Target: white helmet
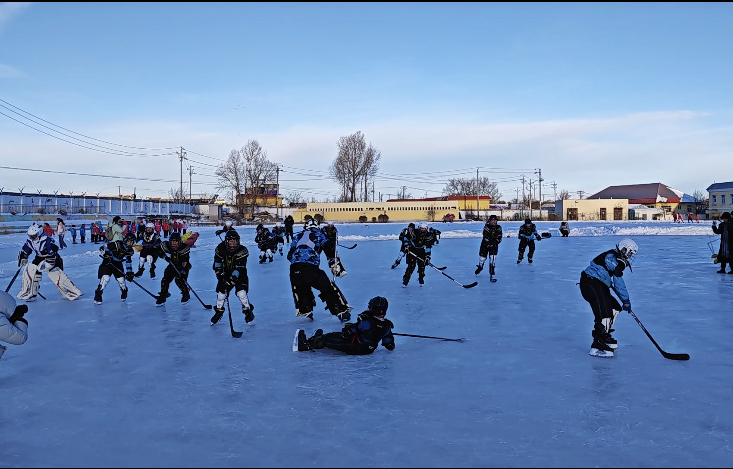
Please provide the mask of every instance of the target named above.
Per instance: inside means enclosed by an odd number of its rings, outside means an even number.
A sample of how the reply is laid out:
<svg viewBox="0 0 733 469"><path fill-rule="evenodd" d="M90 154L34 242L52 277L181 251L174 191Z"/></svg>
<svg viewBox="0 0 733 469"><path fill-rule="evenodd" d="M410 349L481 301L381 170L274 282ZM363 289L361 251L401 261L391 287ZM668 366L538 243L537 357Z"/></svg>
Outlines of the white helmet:
<svg viewBox="0 0 733 469"><path fill-rule="evenodd" d="M27 234L30 239L35 239L42 233L42 229L38 224L34 223L27 229Z"/></svg>
<svg viewBox="0 0 733 469"><path fill-rule="evenodd" d="M232 226L233 223L232 220L229 220L225 221L225 226Z"/></svg>
<svg viewBox="0 0 733 469"><path fill-rule="evenodd" d="M280 227L283 225L279 222L276 222L276 226L275 224L276 227Z"/></svg>
<svg viewBox="0 0 733 469"><path fill-rule="evenodd" d="M424 221L422 221L418 223L418 229L427 229L427 223Z"/></svg>
<svg viewBox="0 0 733 469"><path fill-rule="evenodd" d="M156 226L152 223L147 223L146 226L146 228L150 228L154 229L155 227Z"/></svg>
<svg viewBox="0 0 733 469"><path fill-rule="evenodd" d="M629 265L634 260L637 253L639 249L637 244L633 240L626 238L620 241L616 246L617 250L629 261Z"/></svg>

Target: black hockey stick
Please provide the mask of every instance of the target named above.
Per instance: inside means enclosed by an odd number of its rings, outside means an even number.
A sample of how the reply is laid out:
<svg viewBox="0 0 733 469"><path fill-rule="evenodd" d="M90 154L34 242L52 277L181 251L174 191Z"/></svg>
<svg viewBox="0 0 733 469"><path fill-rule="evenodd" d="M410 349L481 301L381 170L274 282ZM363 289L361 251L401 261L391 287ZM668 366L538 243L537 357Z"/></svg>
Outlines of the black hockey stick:
<svg viewBox="0 0 733 469"><path fill-rule="evenodd" d="M464 342L467 340L464 338L455 339L449 338L437 337L421 335L408 334L398 333L394 333L393 331L393 335L398 336L404 336L411 337L424 338L441 340L448 341Z"/></svg>
<svg viewBox="0 0 733 469"><path fill-rule="evenodd" d="M689 360L690 358L689 354L678 354L665 352L657 343L641 322L635 314L630 310L627 312L629 312L636 321L652 342L664 357L665 358L673 360Z"/></svg>
<svg viewBox="0 0 733 469"><path fill-rule="evenodd" d="M356 244L355 244L352 246L351 247L345 246L339 243L337 243L338 245L339 246L343 248L348 249L350 250L355 248L358 245Z"/></svg>
<svg viewBox="0 0 733 469"><path fill-rule="evenodd" d="M8 292L24 266L22 264L18 269L5 290L5 292Z"/></svg>
<svg viewBox="0 0 733 469"><path fill-rule="evenodd" d="M419 260L423 261L427 265L433 268L437 271L451 280L462 287L467 289L475 287L479 283L475 281L471 284L465 285L457 281L441 270L429 262L427 262L423 259L416 255L410 251L407 252L415 257Z"/></svg>
<svg viewBox="0 0 733 469"><path fill-rule="evenodd" d="M181 279L183 280L187 287L196 297L205 308L206 309L212 309L212 305L204 303L197 294L190 286L187 281L182 275L181 273L174 264L170 261L168 257L164 257L164 259L169 265L173 267L173 268Z"/></svg>
<svg viewBox="0 0 733 469"><path fill-rule="evenodd" d="M242 336L243 332L239 331L235 331L233 327L232 317L229 302L229 296L227 293L226 300L227 308L230 327L232 337L236 338L240 338Z"/></svg>
<svg viewBox="0 0 733 469"><path fill-rule="evenodd" d="M159 299L159 296L152 293L136 281L134 279L130 280L144 291L157 300ZM124 272L122 271L113 264L110 261L110 265L116 270L125 276Z"/></svg>

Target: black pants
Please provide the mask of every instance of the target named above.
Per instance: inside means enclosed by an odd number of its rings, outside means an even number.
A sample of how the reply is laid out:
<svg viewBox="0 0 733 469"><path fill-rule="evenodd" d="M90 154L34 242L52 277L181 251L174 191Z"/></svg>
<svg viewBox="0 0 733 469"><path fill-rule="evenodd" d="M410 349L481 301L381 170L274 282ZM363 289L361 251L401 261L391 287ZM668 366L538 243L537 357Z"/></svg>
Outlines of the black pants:
<svg viewBox="0 0 733 469"><path fill-rule="evenodd" d="M563 229L561 229L559 230L563 238L564 237L568 237L569 233L569 230Z"/></svg>
<svg viewBox="0 0 733 469"><path fill-rule="evenodd" d="M287 229L285 234L287 243L291 243L293 239L293 231L291 226L289 229Z"/></svg>
<svg viewBox="0 0 733 469"><path fill-rule="evenodd" d="M319 298L326 303L326 307L334 316L347 310L347 304L343 295L336 285L329 279L325 272L315 265L304 263L294 263L290 265L290 279L296 308L302 313L311 312L315 304L315 300L311 288L314 288L320 292Z"/></svg>
<svg viewBox="0 0 733 469"><path fill-rule="evenodd" d="M596 323L600 323L602 319L610 318L614 318L614 310L619 311L623 308L612 294L609 287L599 280L589 276L585 272L581 272L580 289L582 297L589 303L593 312Z"/></svg>
<svg viewBox="0 0 733 469"><path fill-rule="evenodd" d="M175 281L175 283L179 288L182 294L188 289L185 280L187 277L188 271L184 269L179 269L179 273L180 271L182 276L181 278L173 267L169 263L164 272L163 276L161 280L161 293L164 294L168 292L169 286L172 281Z"/></svg>
<svg viewBox="0 0 733 469"><path fill-rule="evenodd" d="M319 349L324 347L344 352L350 355L364 355L373 353L376 347L371 347L357 342L344 339L341 332L331 332L322 336L318 343L313 344L313 348Z"/></svg>
<svg viewBox="0 0 733 469"><path fill-rule="evenodd" d="M482 240L479 251L479 256L485 258L491 255L498 255L498 244L490 244L487 242Z"/></svg>
<svg viewBox="0 0 733 469"><path fill-rule="evenodd" d="M146 259L148 255L151 255L153 260L152 259L151 268L155 265L156 260L157 262L158 256L158 252L159 252L157 248L150 248L144 247L140 252L140 259Z"/></svg>
<svg viewBox="0 0 733 469"><path fill-rule="evenodd" d="M528 255L528 259L532 259L535 249L535 240L531 239L521 238L520 241L518 251L519 249L519 256L520 260L523 257L525 249L529 247Z"/></svg>
<svg viewBox="0 0 733 469"><path fill-rule="evenodd" d="M101 279L105 275L116 278L125 277L125 270L123 264L120 262L113 261L110 259L105 259L99 267L98 270L98 279Z"/></svg>
<svg viewBox="0 0 733 469"><path fill-rule="evenodd" d="M403 285L407 285L414 270L417 266L418 274L418 280L420 284L424 284L425 268L426 265L424 260L426 254L424 249L420 248L416 249L409 249L406 255L407 267L403 279Z"/></svg>

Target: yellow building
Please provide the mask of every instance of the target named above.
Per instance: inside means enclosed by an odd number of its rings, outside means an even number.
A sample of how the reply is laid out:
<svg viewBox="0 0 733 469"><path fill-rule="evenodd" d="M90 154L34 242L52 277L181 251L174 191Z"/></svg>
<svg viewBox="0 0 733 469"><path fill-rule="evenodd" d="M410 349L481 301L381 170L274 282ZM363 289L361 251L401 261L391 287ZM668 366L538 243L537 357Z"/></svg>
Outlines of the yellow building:
<svg viewBox="0 0 733 469"><path fill-rule="evenodd" d="M305 209L299 209L294 212L293 217L296 222L302 222L307 214L315 217L318 213L327 221L342 221L357 222L364 216L368 222L381 221L380 215L386 215L390 221L422 220L429 221L442 221L443 217L449 214L453 214L455 219L459 219L459 212L474 211L477 204L476 196L449 196L435 198L390 200L385 202L355 202L333 203L308 203ZM489 210L491 198L487 196L479 196L479 210Z"/></svg>
<svg viewBox="0 0 733 469"><path fill-rule="evenodd" d="M584 199L576 200L572 199L562 200L557 200L555 204L555 213L560 220L568 221L599 220L628 220L629 210L629 199L599 199Z"/></svg>

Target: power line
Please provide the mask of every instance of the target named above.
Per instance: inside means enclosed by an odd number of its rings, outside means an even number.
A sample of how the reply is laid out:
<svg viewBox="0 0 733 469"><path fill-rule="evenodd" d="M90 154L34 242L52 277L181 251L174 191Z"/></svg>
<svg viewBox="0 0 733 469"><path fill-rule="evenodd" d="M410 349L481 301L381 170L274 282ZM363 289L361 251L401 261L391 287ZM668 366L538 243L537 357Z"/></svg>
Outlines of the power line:
<svg viewBox="0 0 733 469"><path fill-rule="evenodd" d="M50 122L20 108L0 98L0 102L4 103L11 107L20 111L25 114L29 115L36 119L77 135L81 136L88 139L100 142L110 145L119 146L124 148L128 148L142 150L154 151L171 150L176 149L176 147L153 148L137 147L113 143L87 136ZM0 105L4 108L28 120L33 121L33 120L26 117L4 105ZM64 133L48 128L51 130L62 134ZM33 122L40 125L43 125L37 122ZM47 128L47 126L42 126ZM89 142L84 142L90 144ZM72 138L74 137L68 136Z"/></svg>

